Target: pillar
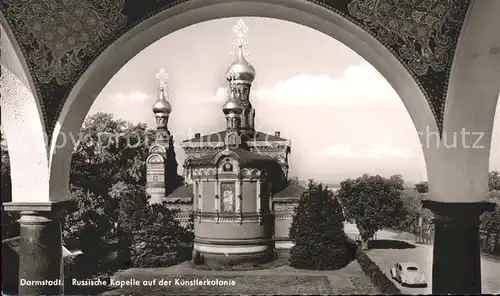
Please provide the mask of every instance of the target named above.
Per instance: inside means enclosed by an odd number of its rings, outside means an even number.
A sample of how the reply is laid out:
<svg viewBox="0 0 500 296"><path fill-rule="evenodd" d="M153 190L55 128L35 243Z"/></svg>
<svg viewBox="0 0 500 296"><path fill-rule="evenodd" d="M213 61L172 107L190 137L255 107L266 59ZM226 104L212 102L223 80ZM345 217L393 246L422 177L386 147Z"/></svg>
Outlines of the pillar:
<svg viewBox="0 0 500 296"><path fill-rule="evenodd" d="M242 181L241 179L237 179L235 186L235 212L238 213L242 212L242 206L241 199L242 195L241 189L242 185Z"/></svg>
<svg viewBox="0 0 500 296"><path fill-rule="evenodd" d="M220 183L217 178L216 181L214 183L214 190L215 194L214 203L214 211L220 211L220 204L221 200L220 191Z"/></svg>
<svg viewBox="0 0 500 296"><path fill-rule="evenodd" d="M434 213L435 232L434 237L432 279L432 294L481 294L481 260L479 233L480 215L485 212L494 210L495 204L488 202L462 203L448 203L426 200L423 203L423 207L427 208Z"/></svg>
<svg viewBox="0 0 500 296"><path fill-rule="evenodd" d="M60 218L64 209L68 209L69 201L64 202L52 203L20 203L12 202L4 204L4 210L9 211L21 212L19 221L20 227L19 264L19 295L63 295L63 272L61 223Z"/></svg>
<svg viewBox="0 0 500 296"><path fill-rule="evenodd" d="M259 178L256 182L256 210L258 214L261 212L261 181Z"/></svg>

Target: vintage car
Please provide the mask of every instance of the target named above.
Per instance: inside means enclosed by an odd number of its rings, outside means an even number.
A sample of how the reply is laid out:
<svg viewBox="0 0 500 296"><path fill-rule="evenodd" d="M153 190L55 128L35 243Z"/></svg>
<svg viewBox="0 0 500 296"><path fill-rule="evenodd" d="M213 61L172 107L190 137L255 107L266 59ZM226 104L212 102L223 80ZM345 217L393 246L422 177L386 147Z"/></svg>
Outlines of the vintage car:
<svg viewBox="0 0 500 296"><path fill-rule="evenodd" d="M414 287L427 287L426 279L422 272L416 263L412 262L399 262L394 265L394 267L390 269L390 274L392 278L398 282L403 286Z"/></svg>

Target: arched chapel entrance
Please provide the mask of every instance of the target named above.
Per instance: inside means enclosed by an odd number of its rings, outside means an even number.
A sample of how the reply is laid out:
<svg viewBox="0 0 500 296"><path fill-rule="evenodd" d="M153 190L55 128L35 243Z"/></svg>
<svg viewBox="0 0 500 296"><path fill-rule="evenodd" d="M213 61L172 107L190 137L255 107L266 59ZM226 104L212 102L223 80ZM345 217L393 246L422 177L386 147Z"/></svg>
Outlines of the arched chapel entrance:
<svg viewBox="0 0 500 296"><path fill-rule="evenodd" d="M67 204L72 141L65 145L56 145L65 137L77 137L82 123L95 98L110 79L130 58L155 41L170 33L196 23L223 17L244 16L268 17L290 21L318 30L342 42L370 62L387 80L400 96L420 135L426 163L432 200L425 205L436 214L436 228L434 249L432 289L434 293L481 293L478 221L480 214L492 208L486 201L488 165L495 108L500 88L500 33L495 28L500 28L500 2L496 0L419 0L415 1L373 0L322 1L314 0L201 0L140 2L128 0L112 0L90 1L72 0L51 2L6 0L1 2L2 48L2 122L10 149L13 202L5 205L6 210L21 211L21 245L20 272L26 280L61 279L61 242L59 213ZM444 138L463 131L481 133L481 148L477 148L476 138L470 136L464 146L448 148L443 145ZM58 286L21 286L20 294L61 294Z"/></svg>

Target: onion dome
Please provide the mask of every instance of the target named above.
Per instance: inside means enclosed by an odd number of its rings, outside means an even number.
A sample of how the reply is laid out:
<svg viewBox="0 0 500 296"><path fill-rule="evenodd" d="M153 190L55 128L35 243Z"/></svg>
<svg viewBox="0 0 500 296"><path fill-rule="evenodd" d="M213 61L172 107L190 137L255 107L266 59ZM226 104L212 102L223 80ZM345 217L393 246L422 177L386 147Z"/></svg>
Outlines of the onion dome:
<svg viewBox="0 0 500 296"><path fill-rule="evenodd" d="M254 67L245 59L242 47L240 45L236 52L236 57L233 63L228 68L226 77L228 81L235 80L243 81L248 83L252 83L255 78L256 72Z"/></svg>
<svg viewBox="0 0 500 296"><path fill-rule="evenodd" d="M230 91L230 94L228 99L224 104L222 109L224 114L226 114L226 115L231 113L236 114L238 115L242 113L243 109L239 101L239 100L236 99L233 91Z"/></svg>
<svg viewBox="0 0 500 296"><path fill-rule="evenodd" d="M165 114L170 114L172 110L172 107L170 103L166 100L165 95L163 88L160 89L160 94L158 100L154 103L153 108L153 112L156 114L160 113Z"/></svg>

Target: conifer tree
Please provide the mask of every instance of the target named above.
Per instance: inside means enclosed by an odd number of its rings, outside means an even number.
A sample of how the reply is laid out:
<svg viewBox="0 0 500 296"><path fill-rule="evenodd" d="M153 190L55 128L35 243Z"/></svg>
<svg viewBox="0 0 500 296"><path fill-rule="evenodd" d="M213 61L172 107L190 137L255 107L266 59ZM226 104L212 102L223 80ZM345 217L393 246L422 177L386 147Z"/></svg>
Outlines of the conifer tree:
<svg viewBox="0 0 500 296"><path fill-rule="evenodd" d="M290 236L294 243L290 251L290 265L295 268L319 270L336 269L340 268L346 265L351 261L353 256L348 247L346 238L343 227L344 218L340 204L329 189L310 180L307 189L302 195L297 206L290 230Z"/></svg>

